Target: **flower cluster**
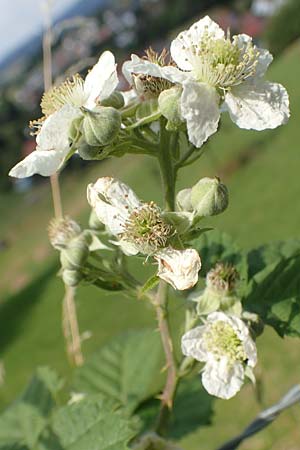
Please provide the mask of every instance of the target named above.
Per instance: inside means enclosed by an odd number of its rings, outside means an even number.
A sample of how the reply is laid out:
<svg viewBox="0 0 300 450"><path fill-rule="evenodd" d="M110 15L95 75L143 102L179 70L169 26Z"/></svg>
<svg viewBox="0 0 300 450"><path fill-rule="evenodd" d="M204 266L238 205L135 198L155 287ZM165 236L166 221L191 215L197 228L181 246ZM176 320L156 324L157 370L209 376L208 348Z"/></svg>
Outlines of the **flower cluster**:
<svg viewBox="0 0 300 450"><path fill-rule="evenodd" d="M87 195L89 203L95 211L100 222L104 224L109 234L117 238L115 244L119 246L126 255L136 255L140 253L147 256L153 256L158 263L158 276L172 285L175 289L184 290L192 287L198 282L198 273L201 267L200 257L195 249L176 249L172 244L172 238L176 237L176 230L173 225L166 220L157 205L153 203L142 203L128 185L109 177L98 178L96 183L88 185Z"/></svg>
<svg viewBox="0 0 300 450"><path fill-rule="evenodd" d="M41 103L43 117L31 123L36 135L36 150L13 168L9 175L20 178L38 174L49 176L57 172L76 151L82 159L102 159L108 156L121 156L126 153L143 154L156 158L160 167L164 187L165 209L152 202L141 201L130 187L117 179L106 176L87 186L87 199L92 211L88 230L82 230L77 223L66 217L52 223L49 232L51 244L60 251L61 275L66 285L76 286L83 281L107 290L123 290L133 295L145 294L160 279L181 291L196 287L187 299L195 301L194 308L188 307L188 313L192 310L193 319L182 337L183 366L192 359L204 363L201 382L210 394L227 399L239 392L246 376L254 380L253 370L257 360L255 341L260 325L255 315L243 311L242 300L238 291L239 278L237 270L231 265L220 262L207 273L205 287L201 292L197 286L201 260L193 240L207 230L199 226L200 222L225 211L228 205L228 190L218 177L204 177L192 186L175 193L176 178L179 169L195 161L202 153L199 149L218 129L221 113L228 112L233 122L241 128L259 130L277 127L287 122L289 115L289 99L285 88L277 83L265 81L264 75L273 58L269 52L256 46L248 35L230 36L208 17L204 17L174 39L169 52L164 50L160 55L149 48L144 58L134 55L124 63L122 70L131 90L122 93L117 91L118 79L115 58L111 52L105 51L84 79L78 74L45 93ZM129 272L126 264L127 256L139 256L156 264L156 274L143 286ZM136 445L136 449L177 449L174 445L153 434L147 434ZM156 299L164 289L158 289L157 297L149 293L147 298L158 310L158 322L167 314L167 303ZM172 352L171 337L163 339L167 360ZM169 406L173 399L167 398L165 402Z"/></svg>
<svg viewBox="0 0 300 450"><path fill-rule="evenodd" d="M104 148L113 142L121 130L132 129L132 120L126 121L128 104L135 104L134 112L138 103L156 99L158 109L149 121L157 120L161 114L168 120L167 129L172 130L186 125L189 141L198 149L217 130L221 112L228 111L232 120L241 128L259 130L276 127L287 122L289 115L289 99L285 89L281 84L265 81L264 75L272 60L272 56L267 50L256 47L249 36L244 34L231 37L207 16L190 26L189 30L181 32L172 42L170 48L170 58L165 50L160 55L149 49L144 59L132 54L131 60L125 62L121 70L133 89L120 95L116 90L118 83L115 59L111 52L105 51L83 81L79 74L54 87L44 94L41 104L44 117L31 123L36 130L36 150L19 163L10 171L10 175L19 178L27 177L36 173L46 176L53 175L76 150L83 159L93 159L106 157L110 152ZM123 124L118 110L124 106Z"/></svg>

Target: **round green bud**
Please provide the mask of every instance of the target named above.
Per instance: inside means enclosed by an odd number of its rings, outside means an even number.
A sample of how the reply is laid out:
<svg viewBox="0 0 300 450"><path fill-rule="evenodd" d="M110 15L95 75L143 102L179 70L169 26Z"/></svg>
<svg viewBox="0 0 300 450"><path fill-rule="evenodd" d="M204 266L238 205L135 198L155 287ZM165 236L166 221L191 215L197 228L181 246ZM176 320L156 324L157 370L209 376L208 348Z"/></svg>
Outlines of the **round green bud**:
<svg viewBox="0 0 300 450"><path fill-rule="evenodd" d="M103 100L101 100L101 106L106 107L112 107L116 109L119 109L123 107L124 105L124 98L120 91L114 91L109 97Z"/></svg>
<svg viewBox="0 0 300 450"><path fill-rule="evenodd" d="M78 153L80 157L84 160L92 160L97 159L97 158L102 151L102 148L98 146L91 146L84 142L78 148Z"/></svg>
<svg viewBox="0 0 300 450"><path fill-rule="evenodd" d="M193 209L198 216L204 217L216 215L221 213L227 208L228 204L228 191L226 186L220 182L220 181L217 177L213 178L207 178L207 177L200 180L197 184L192 187L191 194L191 198L190 198Z"/></svg>
<svg viewBox="0 0 300 450"><path fill-rule="evenodd" d="M64 269L62 273L62 278L65 284L69 286L74 287L78 285L83 278L83 276L78 270L72 269Z"/></svg>
<svg viewBox="0 0 300 450"><path fill-rule="evenodd" d="M178 193L176 197L176 202L177 206L180 211L191 212L193 211L193 207L191 201L191 188L187 188L180 191Z"/></svg>
<svg viewBox="0 0 300 450"><path fill-rule="evenodd" d="M167 127L170 131L178 129L178 128L183 122L181 114L180 99L181 99L182 89L176 86L175 86L161 92L158 99L159 109L163 116L168 119Z"/></svg>
<svg viewBox="0 0 300 450"><path fill-rule="evenodd" d="M62 250L61 253L60 258L63 269L76 269L82 267L86 261L89 255L89 247L85 235L81 234L70 241L66 249Z"/></svg>
<svg viewBox="0 0 300 450"><path fill-rule="evenodd" d="M97 147L107 145L111 143L115 138L120 131L121 123L121 116L119 112L115 109L111 107L98 107L92 111L82 107L84 118L82 124L82 129L83 135L85 140L88 145Z"/></svg>

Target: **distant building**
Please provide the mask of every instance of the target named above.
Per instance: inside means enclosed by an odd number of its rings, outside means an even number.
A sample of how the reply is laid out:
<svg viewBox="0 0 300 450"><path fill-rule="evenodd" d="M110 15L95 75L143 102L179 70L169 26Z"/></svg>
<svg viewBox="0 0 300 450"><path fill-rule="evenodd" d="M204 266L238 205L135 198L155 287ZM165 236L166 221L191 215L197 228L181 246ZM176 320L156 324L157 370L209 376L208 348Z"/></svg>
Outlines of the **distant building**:
<svg viewBox="0 0 300 450"><path fill-rule="evenodd" d="M276 13L278 9L283 6L286 2L288 0L253 0L251 8L252 13L257 16L260 17L269 17Z"/></svg>

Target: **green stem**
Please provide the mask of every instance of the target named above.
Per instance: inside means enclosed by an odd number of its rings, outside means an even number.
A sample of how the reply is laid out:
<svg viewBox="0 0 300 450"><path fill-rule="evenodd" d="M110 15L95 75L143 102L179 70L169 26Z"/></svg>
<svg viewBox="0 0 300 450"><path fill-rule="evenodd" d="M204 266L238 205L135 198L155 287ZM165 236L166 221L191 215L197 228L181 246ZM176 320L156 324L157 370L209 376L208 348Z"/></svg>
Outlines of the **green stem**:
<svg viewBox="0 0 300 450"><path fill-rule="evenodd" d="M156 427L156 433L163 435L166 433L170 416L170 412L172 408L179 378L177 372L177 365L174 355L173 344L168 319L168 284L161 279L156 296L153 301L156 311L157 321L166 360L166 367L167 373L166 382L161 397L161 406ZM176 173L172 156L173 150L174 140L171 133L165 130L166 121L163 117L160 121L160 144L158 158L161 172L164 195L165 209L170 211L174 210L175 202L175 193Z"/></svg>
<svg viewBox="0 0 300 450"><path fill-rule="evenodd" d="M175 192L176 174L173 161L172 154L172 150L170 143L170 135L171 133L166 130L166 119L162 118L160 120L160 145L158 154L158 158L160 166L162 180L164 193L165 209L171 211L175 209Z"/></svg>

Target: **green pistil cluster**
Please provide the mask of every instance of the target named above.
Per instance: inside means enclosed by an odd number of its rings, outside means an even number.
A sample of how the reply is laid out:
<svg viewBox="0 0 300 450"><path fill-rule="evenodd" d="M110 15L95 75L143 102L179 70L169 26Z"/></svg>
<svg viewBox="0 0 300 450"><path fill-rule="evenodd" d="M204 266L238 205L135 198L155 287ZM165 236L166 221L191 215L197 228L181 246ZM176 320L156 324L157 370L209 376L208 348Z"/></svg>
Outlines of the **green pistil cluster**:
<svg viewBox="0 0 300 450"><path fill-rule="evenodd" d="M237 283L239 279L239 275L237 271L234 266L230 265L231 264L218 263L213 269L209 271L206 277L206 282L208 287L212 288L218 292L231 293L235 290Z"/></svg>
<svg viewBox="0 0 300 450"><path fill-rule="evenodd" d="M258 61L258 52L250 40L240 47L236 36L231 40L230 35L225 39L216 39L214 35L206 32L198 45L194 45L191 50L191 60L196 76L199 81L206 82L211 85L223 89L228 89L232 86L238 85L255 74Z"/></svg>
<svg viewBox="0 0 300 450"><path fill-rule="evenodd" d="M174 233L173 226L165 222L158 207L153 201L149 203L145 203L140 207L133 211L127 220L124 233L122 234L122 238L131 242L140 248L141 253L148 254L154 253L156 251L160 248L166 247L169 239Z"/></svg>
<svg viewBox="0 0 300 450"><path fill-rule="evenodd" d="M235 331L230 324L222 321L218 321L211 324L208 330L204 334L204 338L207 350L212 353L218 358L225 356L227 356L231 362L237 361L244 362L247 358L243 346L242 342L237 335Z"/></svg>

